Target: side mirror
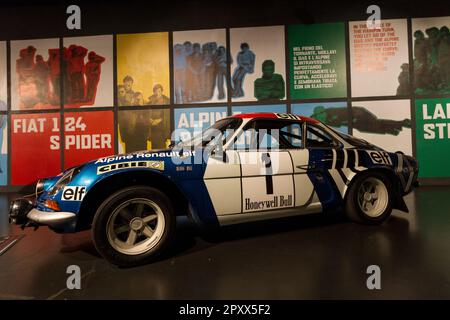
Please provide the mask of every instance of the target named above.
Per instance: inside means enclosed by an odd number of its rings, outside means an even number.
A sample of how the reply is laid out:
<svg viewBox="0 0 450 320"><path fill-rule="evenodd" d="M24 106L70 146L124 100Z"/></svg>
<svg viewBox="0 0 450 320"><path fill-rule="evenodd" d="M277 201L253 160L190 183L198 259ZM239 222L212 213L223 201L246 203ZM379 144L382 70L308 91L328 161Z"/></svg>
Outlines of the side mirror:
<svg viewBox="0 0 450 320"><path fill-rule="evenodd" d="M180 137L179 141L171 140L169 146L169 148L171 148L175 147L178 143L182 142L181 138Z"/></svg>

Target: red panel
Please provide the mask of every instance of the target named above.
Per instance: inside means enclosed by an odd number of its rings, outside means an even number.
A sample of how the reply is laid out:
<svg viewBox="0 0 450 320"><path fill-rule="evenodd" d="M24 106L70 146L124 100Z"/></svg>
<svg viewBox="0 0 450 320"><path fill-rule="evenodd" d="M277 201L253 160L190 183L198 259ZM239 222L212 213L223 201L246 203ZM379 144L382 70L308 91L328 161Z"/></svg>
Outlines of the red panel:
<svg viewBox="0 0 450 320"><path fill-rule="evenodd" d="M64 152L65 162L64 167L67 168L78 165L97 158L108 156L114 154L114 115L112 111L97 111L93 112L74 112L65 114L65 148Z"/></svg>
<svg viewBox="0 0 450 320"><path fill-rule="evenodd" d="M12 115L11 135L12 153L11 157L12 169L12 185L27 185L35 183L37 179L55 175L61 172L59 122L61 116L57 113L46 113L44 114L23 114Z"/></svg>

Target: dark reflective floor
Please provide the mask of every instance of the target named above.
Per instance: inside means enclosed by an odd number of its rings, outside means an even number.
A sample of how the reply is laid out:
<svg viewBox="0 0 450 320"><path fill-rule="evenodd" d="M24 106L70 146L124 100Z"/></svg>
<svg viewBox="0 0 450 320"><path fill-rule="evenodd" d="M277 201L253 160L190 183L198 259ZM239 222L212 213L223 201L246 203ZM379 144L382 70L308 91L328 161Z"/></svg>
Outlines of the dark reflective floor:
<svg viewBox="0 0 450 320"><path fill-rule="evenodd" d="M184 220L179 221L177 245L169 258L153 264L131 269L120 269L109 264L100 258L92 245L89 232L69 235L57 235L43 227L37 231L12 228L11 234L27 234L22 240L0 258L0 299L75 299L79 298L202 299L331 299L337 298L376 299L450 298L450 187L422 187L406 198L411 214L405 214L395 211L392 218L380 227L362 226L336 219L327 221L319 216L309 216L228 227L214 236L200 236L198 230ZM66 267L74 264L82 267L82 290L66 290ZM380 265L382 290L371 291L366 288L366 267L373 264ZM1 198L0 222L4 231L7 200Z"/></svg>

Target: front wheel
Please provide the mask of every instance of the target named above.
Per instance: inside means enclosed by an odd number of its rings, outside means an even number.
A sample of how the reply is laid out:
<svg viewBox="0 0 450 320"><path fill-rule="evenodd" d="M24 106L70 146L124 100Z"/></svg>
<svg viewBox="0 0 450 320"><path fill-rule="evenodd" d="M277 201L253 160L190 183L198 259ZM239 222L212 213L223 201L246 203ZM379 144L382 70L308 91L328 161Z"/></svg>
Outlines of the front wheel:
<svg viewBox="0 0 450 320"><path fill-rule="evenodd" d="M350 220L361 223L368 224L380 224L386 220L391 215L392 209L392 201L391 197L392 193L391 183L386 176L377 172L368 172L363 174L353 183L348 192L348 195L345 204L345 212Z"/></svg>
<svg viewBox="0 0 450 320"><path fill-rule="evenodd" d="M98 209L94 218L92 232L95 247L104 258L114 264L126 267L134 266L155 260L167 247L174 237L175 219L169 199L162 193L156 189L144 186L137 186L123 189L115 193L105 200Z"/></svg>

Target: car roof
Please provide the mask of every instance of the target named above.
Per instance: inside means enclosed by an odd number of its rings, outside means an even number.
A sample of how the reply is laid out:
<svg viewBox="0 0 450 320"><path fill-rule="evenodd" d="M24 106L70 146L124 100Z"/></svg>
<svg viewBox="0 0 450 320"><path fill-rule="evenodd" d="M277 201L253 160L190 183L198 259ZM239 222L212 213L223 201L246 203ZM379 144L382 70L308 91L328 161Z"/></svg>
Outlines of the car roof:
<svg viewBox="0 0 450 320"><path fill-rule="evenodd" d="M284 113L272 113L263 112L259 113L250 113L236 114L230 117L245 119L256 119L260 118L271 119L276 119L299 120L311 123L317 123L321 122L315 119L299 115L290 114Z"/></svg>

